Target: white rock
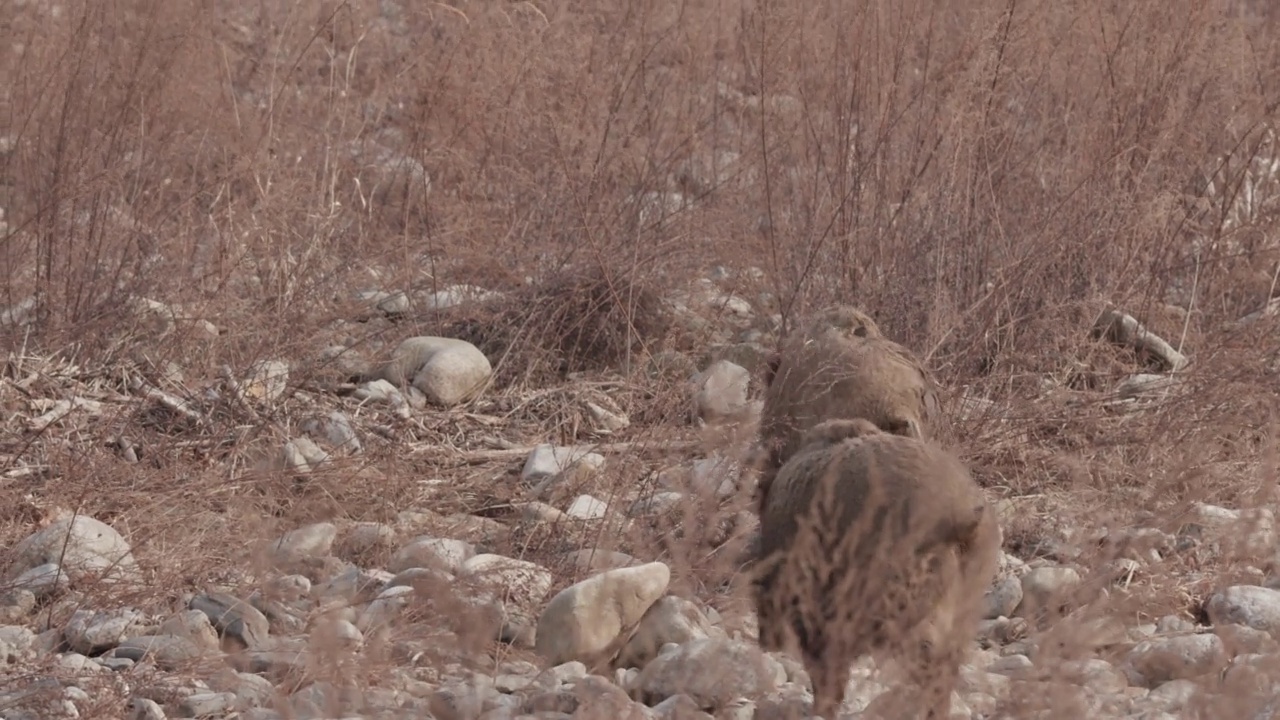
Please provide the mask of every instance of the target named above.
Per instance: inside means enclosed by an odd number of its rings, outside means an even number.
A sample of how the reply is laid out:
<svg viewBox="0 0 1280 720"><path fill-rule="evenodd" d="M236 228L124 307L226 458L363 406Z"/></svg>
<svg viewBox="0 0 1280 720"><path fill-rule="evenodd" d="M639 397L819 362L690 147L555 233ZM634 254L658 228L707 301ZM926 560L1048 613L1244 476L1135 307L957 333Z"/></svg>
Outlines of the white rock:
<svg viewBox="0 0 1280 720"><path fill-rule="evenodd" d="M643 565L606 571L561 590L549 603L538 619L535 651L554 665L572 660L592 661L615 641L622 631L637 624L651 605L664 594L670 580L670 570L663 562L652 562Z"/></svg>
<svg viewBox="0 0 1280 720"><path fill-rule="evenodd" d="M332 546L337 535L337 528L333 523L322 522L304 526L288 532L282 536L271 547L276 562L285 563L305 558L318 558L328 556L331 552Z"/></svg>
<svg viewBox="0 0 1280 720"><path fill-rule="evenodd" d="M60 518L22 540L10 552L11 559L6 578L12 579L33 568L48 564L59 564L74 583L103 573L103 579L137 581L140 577L139 570L128 543L114 528L91 517L79 515Z"/></svg>
<svg viewBox="0 0 1280 720"><path fill-rule="evenodd" d="M451 286L430 293L424 297L424 304L429 309L443 309L463 304L469 302L485 302L491 299L501 297L501 293L491 291L472 285L460 284Z"/></svg>
<svg viewBox="0 0 1280 720"><path fill-rule="evenodd" d="M299 472L307 472L330 460L329 454L309 438L305 436L291 439L284 444L282 452L283 467Z"/></svg>
<svg viewBox="0 0 1280 720"><path fill-rule="evenodd" d="M590 473L600 469L605 463L605 457L578 446L555 446L548 444L538 444L530 453L521 472L521 478L527 483L533 483L550 479L576 467L582 468L584 472Z"/></svg>
<svg viewBox="0 0 1280 720"><path fill-rule="evenodd" d="M608 435L626 428L630 425L630 420L625 414L607 409L596 403L588 400L583 400L584 405L590 420L593 432L600 435Z"/></svg>
<svg viewBox="0 0 1280 720"><path fill-rule="evenodd" d="M411 568L425 568L443 570L452 573L457 572L462 565L476 554L473 544L461 540L421 536L415 538L397 550L392 556L386 568L395 574Z"/></svg>
<svg viewBox="0 0 1280 720"><path fill-rule="evenodd" d="M94 611L79 609L72 613L63 632L64 637L72 650L87 655L96 654L114 647L127 637L136 633L146 620L140 611L128 608L109 611Z"/></svg>
<svg viewBox="0 0 1280 720"><path fill-rule="evenodd" d="M565 511L567 515L575 518L587 520L603 518L607 515L608 506L605 502L590 495L583 494L577 497Z"/></svg>
<svg viewBox="0 0 1280 720"><path fill-rule="evenodd" d="M429 336L422 336L405 339L393 353L392 359L375 373L376 377L387 380L397 387L411 385L424 393L428 400L440 406L450 407L471 398L481 391L492 375L492 367L486 356L471 343L459 339Z"/></svg>
<svg viewBox="0 0 1280 720"><path fill-rule="evenodd" d="M689 600L675 596L667 596L659 600L645 613L633 635L619 656L616 664L620 667L633 667L642 668L657 655L660 648L669 643L680 644L709 637L710 623L699 607Z"/></svg>
<svg viewBox="0 0 1280 720"><path fill-rule="evenodd" d="M161 706L151 699L136 696L130 699L128 707L129 711L128 720L166 720L167 716Z"/></svg>
<svg viewBox="0 0 1280 720"><path fill-rule="evenodd" d="M290 368L287 362L280 360L264 360L254 364L251 368L248 375L240 384L240 391L244 397L271 403L276 402L282 398L287 389Z"/></svg>
<svg viewBox="0 0 1280 720"><path fill-rule="evenodd" d="M360 649L364 642L363 633L352 623L345 619L338 617L319 619L312 628L309 639L312 647L320 653L336 650L347 651L355 651Z"/></svg>
<svg viewBox="0 0 1280 720"><path fill-rule="evenodd" d="M399 405L407 405L407 401L397 387L385 379L377 379L360 384L353 393L353 397L359 400L371 402L386 403L394 406Z"/></svg>
<svg viewBox="0 0 1280 720"><path fill-rule="evenodd" d="M399 315L406 313L411 309L411 304L407 295L402 291L392 293L378 290L365 290L357 293L357 297L370 307L388 316Z"/></svg>
<svg viewBox="0 0 1280 720"><path fill-rule="evenodd" d="M396 585L384 589L368 606L360 616L356 624L357 628L365 633L384 627L392 622L408 604L414 593L414 589L408 586Z"/></svg>
<svg viewBox="0 0 1280 720"><path fill-rule="evenodd" d="M696 409L699 417L709 424L715 424L734 421L742 416L748 405L748 390L750 378L750 372L738 365L727 360L721 360L714 363L698 376L696 383L698 388L695 398Z"/></svg>
<svg viewBox="0 0 1280 720"><path fill-rule="evenodd" d="M362 446L347 414L339 410L333 410L328 415L306 419L299 427L302 431L321 438L331 446L343 452L350 454L359 454L362 450Z"/></svg>
<svg viewBox="0 0 1280 720"><path fill-rule="evenodd" d="M1019 616L1028 617L1039 611L1056 609L1057 605L1065 604L1071 591L1080 584L1081 578L1077 571L1069 567L1045 566L1033 569L1021 577L1023 598L1016 611Z"/></svg>
<svg viewBox="0 0 1280 720"><path fill-rule="evenodd" d="M490 594L492 600L513 600L521 605L539 601L548 593L554 581L550 571L534 563L494 554L479 554L468 559L460 567L458 577L476 583Z"/></svg>

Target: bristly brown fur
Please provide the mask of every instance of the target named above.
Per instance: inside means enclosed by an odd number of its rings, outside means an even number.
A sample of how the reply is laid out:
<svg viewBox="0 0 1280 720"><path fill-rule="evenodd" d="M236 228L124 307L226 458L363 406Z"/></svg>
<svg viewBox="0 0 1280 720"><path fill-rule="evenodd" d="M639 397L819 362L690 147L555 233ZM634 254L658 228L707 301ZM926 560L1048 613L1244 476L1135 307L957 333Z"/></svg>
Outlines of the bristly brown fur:
<svg viewBox="0 0 1280 720"><path fill-rule="evenodd" d="M802 331L789 339L767 360L764 375L766 389L759 430L761 451L758 461L762 486L766 486L775 472L801 447L801 437L806 431L824 420L864 418L885 432L916 438L933 438L940 420L937 387L932 377L909 349L884 337L871 317L851 306L837 305L818 312Z"/></svg>
<svg viewBox="0 0 1280 720"><path fill-rule="evenodd" d="M780 469L761 501L761 565L755 588L762 647L771 650L799 650L814 683L815 712L831 720L842 701L849 664L861 655L893 652L906 661L913 679L926 684L924 696L932 717L944 717L966 644L972 639L985 591L995 573L1000 542L999 528L982 492L957 458L927 441L884 433L864 419L826 421L806 432L803 447Z"/></svg>

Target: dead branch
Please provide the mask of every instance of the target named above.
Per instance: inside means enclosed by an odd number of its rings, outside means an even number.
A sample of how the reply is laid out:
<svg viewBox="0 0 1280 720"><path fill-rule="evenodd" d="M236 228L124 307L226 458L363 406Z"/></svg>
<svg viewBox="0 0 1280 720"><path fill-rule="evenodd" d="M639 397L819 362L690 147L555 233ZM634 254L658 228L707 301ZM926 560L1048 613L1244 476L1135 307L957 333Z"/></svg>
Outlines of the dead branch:
<svg viewBox="0 0 1280 720"><path fill-rule="evenodd" d="M1188 358L1176 350L1166 341L1148 330L1132 316L1113 309L1106 309L1094 325L1095 332L1115 343L1129 346L1140 352L1145 352L1159 360L1166 369L1177 371L1186 367L1190 362Z"/></svg>

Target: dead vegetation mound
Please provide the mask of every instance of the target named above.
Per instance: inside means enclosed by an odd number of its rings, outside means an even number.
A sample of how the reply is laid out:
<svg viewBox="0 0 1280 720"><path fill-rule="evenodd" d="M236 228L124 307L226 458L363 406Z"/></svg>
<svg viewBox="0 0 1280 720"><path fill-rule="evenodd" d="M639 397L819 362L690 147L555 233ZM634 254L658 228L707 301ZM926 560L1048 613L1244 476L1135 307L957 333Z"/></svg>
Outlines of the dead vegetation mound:
<svg viewBox="0 0 1280 720"><path fill-rule="evenodd" d="M625 373L662 347L673 329L672 317L657 287L646 279L599 273L573 273L520 289L506 297L468 308L445 322L442 333L471 342L495 362L495 381L500 388L516 384L538 385L563 378L570 373L621 369Z"/></svg>

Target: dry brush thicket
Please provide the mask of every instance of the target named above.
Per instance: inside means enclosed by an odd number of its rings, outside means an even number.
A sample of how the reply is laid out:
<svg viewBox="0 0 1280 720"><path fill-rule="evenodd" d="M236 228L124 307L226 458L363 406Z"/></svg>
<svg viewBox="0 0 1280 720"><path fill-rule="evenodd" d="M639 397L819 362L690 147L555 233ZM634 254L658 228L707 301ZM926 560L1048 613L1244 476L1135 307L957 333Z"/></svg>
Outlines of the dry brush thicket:
<svg viewBox="0 0 1280 720"><path fill-rule="evenodd" d="M952 710L973 717L1268 716L1277 671L1273 427L1277 402L1280 146L1275 127L1280 84L1276 9L1248 0L1097 2L776 2L768 0L461 3L24 0L0 5L0 340L2 344L0 486L0 714L7 716L473 717L712 713L720 717L783 717L809 711L808 680L793 656L759 653L744 560L752 555L755 421L768 354L824 306L853 302L933 374L948 438L999 514L1005 554ZM871 718L894 672L858 663L844 708ZM560 628L569 649L535 641L537 629ZM395 354L413 367L388 375Z"/></svg>

